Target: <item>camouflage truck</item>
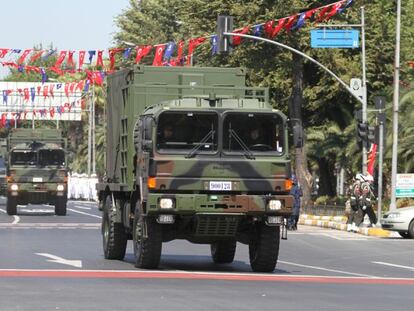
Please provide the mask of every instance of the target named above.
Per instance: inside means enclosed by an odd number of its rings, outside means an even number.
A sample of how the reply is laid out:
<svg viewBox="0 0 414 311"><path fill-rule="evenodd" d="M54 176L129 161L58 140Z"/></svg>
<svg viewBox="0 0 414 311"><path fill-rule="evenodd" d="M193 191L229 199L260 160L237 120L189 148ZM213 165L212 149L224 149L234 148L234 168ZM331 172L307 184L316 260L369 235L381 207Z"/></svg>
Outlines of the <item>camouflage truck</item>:
<svg viewBox="0 0 414 311"><path fill-rule="evenodd" d="M66 215L67 193L67 174L66 151L66 141L62 136L61 131L54 129L13 129L9 135L7 141L7 213L14 216L17 212L17 205L36 204L51 204L55 206L55 214L61 216Z"/></svg>
<svg viewBox="0 0 414 311"><path fill-rule="evenodd" d="M239 68L192 68L136 66L132 69L126 69L108 76L106 140L106 174L98 185L99 209L103 211L102 229L104 258L122 260L125 256L127 240L132 238L136 267L152 269L159 265L163 243L176 239L185 239L194 243L209 244L213 261L217 263L230 263L234 259L237 241L249 245L250 261L253 271L273 272L278 259L280 239L286 237L285 219L291 214L293 199L289 194L292 183L289 178L291 165L288 153L287 118L283 113L272 108L268 101L268 89L245 87L246 72Z"/></svg>
<svg viewBox="0 0 414 311"><path fill-rule="evenodd" d="M3 138L1 139L0 140L0 195L6 195L7 183L6 176L6 164L7 144L7 139Z"/></svg>

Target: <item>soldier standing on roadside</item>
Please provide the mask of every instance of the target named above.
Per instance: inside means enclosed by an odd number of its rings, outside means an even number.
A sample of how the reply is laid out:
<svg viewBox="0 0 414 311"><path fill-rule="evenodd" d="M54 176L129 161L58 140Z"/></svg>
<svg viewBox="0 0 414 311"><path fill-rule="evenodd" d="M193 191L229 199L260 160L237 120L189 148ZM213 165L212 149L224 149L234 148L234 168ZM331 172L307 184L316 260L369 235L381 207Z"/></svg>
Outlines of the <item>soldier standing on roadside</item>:
<svg viewBox="0 0 414 311"><path fill-rule="evenodd" d="M299 219L300 211L301 198L303 195L302 189L301 188L295 175L293 175L292 178L293 185L291 190L290 193L294 198L294 202L292 214L289 219L288 222L288 229L293 230L297 230L297 224Z"/></svg>

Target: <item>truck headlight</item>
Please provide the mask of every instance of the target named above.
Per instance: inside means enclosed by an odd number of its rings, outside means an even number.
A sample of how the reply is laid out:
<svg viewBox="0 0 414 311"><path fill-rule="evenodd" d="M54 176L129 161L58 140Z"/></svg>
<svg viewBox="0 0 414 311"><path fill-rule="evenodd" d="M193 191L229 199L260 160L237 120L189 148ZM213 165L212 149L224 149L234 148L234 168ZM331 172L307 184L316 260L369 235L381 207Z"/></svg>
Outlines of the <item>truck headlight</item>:
<svg viewBox="0 0 414 311"><path fill-rule="evenodd" d="M174 207L174 203L173 199L169 198L161 198L159 202L159 205L161 209L172 209Z"/></svg>
<svg viewBox="0 0 414 311"><path fill-rule="evenodd" d="M269 200L268 205L268 209L271 211L276 211L281 209L282 208L282 204L280 200Z"/></svg>
<svg viewBox="0 0 414 311"><path fill-rule="evenodd" d="M18 191L19 188L17 184L12 184L10 188L12 191Z"/></svg>
<svg viewBox="0 0 414 311"><path fill-rule="evenodd" d="M64 185L59 184L58 186L57 184L57 191L64 191Z"/></svg>

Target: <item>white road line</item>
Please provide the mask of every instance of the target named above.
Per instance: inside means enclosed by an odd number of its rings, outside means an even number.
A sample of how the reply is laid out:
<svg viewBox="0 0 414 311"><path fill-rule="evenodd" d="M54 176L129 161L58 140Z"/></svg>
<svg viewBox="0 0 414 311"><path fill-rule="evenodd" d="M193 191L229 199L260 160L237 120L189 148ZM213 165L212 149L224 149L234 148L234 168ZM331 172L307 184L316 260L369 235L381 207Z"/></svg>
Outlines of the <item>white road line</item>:
<svg viewBox="0 0 414 311"><path fill-rule="evenodd" d="M102 219L102 217L97 215L92 214L80 211L75 210L73 209L69 209L68 207L69 212L70 211L84 215L85 215L97 218Z"/></svg>
<svg viewBox="0 0 414 311"><path fill-rule="evenodd" d="M14 225L19 223L20 221L20 217L16 215L12 216L14 217L14 221L11 223Z"/></svg>
<svg viewBox="0 0 414 311"><path fill-rule="evenodd" d="M369 275L356 273L338 270L333 269L329 269L321 267L306 265L295 263L284 261L278 260L278 263L282 263L285 264L290 265L307 268L319 270L323 271L339 273L343 274L356 276L363 277L378 278L375 276Z"/></svg>
<svg viewBox="0 0 414 311"><path fill-rule="evenodd" d="M76 205L74 207L79 209L90 210L92 209L89 207L84 207Z"/></svg>
<svg viewBox="0 0 414 311"><path fill-rule="evenodd" d="M0 209L1 212L6 213L7 213L6 210L2 209Z"/></svg>
<svg viewBox="0 0 414 311"><path fill-rule="evenodd" d="M414 271L414 267L407 266L395 264L383 262L373 262L371 263L382 265L389 266L393 267L398 268L406 269Z"/></svg>

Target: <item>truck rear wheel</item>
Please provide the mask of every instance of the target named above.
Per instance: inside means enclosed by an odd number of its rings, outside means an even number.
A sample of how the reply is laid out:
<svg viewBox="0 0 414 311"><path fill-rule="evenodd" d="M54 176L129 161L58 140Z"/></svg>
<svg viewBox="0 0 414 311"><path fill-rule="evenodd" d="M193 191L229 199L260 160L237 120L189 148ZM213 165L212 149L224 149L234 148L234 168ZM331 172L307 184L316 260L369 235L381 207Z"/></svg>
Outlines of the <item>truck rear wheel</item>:
<svg viewBox="0 0 414 311"><path fill-rule="evenodd" d="M104 257L107 259L123 260L126 252L127 243L128 237L123 224L115 222L115 217L116 211L112 207L112 203L111 196L107 195L104 199L103 207L102 228L103 243Z"/></svg>
<svg viewBox="0 0 414 311"><path fill-rule="evenodd" d="M137 268L154 269L158 267L160 260L162 249L162 226L156 222L156 220L152 218L144 218L138 208L136 208L133 229L133 237L135 260L135 265Z"/></svg>
<svg viewBox="0 0 414 311"><path fill-rule="evenodd" d="M55 204L55 215L60 216L65 216L67 212L67 202L66 198L58 198Z"/></svg>
<svg viewBox="0 0 414 311"><path fill-rule="evenodd" d="M251 267L254 272L273 272L275 268L278 259L280 238L280 226L275 226L271 227L266 225L263 223L258 226L255 235L251 241L249 245L249 253L250 263Z"/></svg>
<svg viewBox="0 0 414 311"><path fill-rule="evenodd" d="M17 202L16 198L11 197L7 197L7 205L6 207L8 216L9 215L16 215L17 213Z"/></svg>
<svg viewBox="0 0 414 311"><path fill-rule="evenodd" d="M229 263L233 262L235 256L236 248L236 241L220 241L214 243L210 245L211 251L211 255L214 262L220 264Z"/></svg>

